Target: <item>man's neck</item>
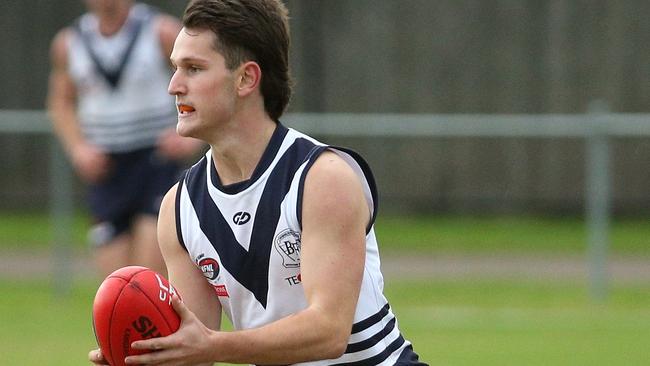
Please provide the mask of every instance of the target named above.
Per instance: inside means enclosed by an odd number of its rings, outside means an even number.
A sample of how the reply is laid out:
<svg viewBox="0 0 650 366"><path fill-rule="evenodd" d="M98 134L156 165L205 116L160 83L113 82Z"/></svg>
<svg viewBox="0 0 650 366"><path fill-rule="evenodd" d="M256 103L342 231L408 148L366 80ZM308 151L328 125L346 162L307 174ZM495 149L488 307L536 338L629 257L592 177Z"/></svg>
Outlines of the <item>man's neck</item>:
<svg viewBox="0 0 650 366"><path fill-rule="evenodd" d="M104 36L108 37L113 35L119 32L126 22L128 18L131 6L127 4L126 6L120 6L114 9L111 9L103 12L99 12L95 14L97 18L98 22L98 29L100 33Z"/></svg>
<svg viewBox="0 0 650 366"><path fill-rule="evenodd" d="M228 185L243 181L250 179L272 137L277 125L276 123L267 117L261 120L247 122L240 122L235 126L231 126L229 131L222 131L220 138L216 142L211 144L212 150L212 156L218 171L219 176L223 185Z"/></svg>

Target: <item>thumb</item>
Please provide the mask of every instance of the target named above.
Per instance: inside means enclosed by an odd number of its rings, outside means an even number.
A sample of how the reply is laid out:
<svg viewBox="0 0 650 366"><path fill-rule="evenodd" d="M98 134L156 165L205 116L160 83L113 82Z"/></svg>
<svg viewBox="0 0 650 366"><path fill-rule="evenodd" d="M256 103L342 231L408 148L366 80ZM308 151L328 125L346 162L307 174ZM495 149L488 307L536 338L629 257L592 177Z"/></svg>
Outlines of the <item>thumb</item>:
<svg viewBox="0 0 650 366"><path fill-rule="evenodd" d="M102 365L107 364L106 360L104 358L100 349L98 349L90 351L88 357L91 362L96 365Z"/></svg>
<svg viewBox="0 0 650 366"><path fill-rule="evenodd" d="M177 294L173 294L172 297L172 306L173 308L180 317L182 319L180 320L185 319L193 314L180 298Z"/></svg>

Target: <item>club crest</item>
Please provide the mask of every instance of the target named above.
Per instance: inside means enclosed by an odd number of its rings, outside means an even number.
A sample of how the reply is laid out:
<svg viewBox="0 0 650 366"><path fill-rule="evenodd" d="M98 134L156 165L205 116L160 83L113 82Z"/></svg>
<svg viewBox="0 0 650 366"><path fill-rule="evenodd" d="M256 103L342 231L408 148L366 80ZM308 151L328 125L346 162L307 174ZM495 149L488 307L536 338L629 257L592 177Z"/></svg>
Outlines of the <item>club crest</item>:
<svg viewBox="0 0 650 366"><path fill-rule="evenodd" d="M301 240L299 232L290 229L286 229L281 232L275 237L274 244L276 251L281 255L284 267L289 268L296 268L300 267L300 260Z"/></svg>

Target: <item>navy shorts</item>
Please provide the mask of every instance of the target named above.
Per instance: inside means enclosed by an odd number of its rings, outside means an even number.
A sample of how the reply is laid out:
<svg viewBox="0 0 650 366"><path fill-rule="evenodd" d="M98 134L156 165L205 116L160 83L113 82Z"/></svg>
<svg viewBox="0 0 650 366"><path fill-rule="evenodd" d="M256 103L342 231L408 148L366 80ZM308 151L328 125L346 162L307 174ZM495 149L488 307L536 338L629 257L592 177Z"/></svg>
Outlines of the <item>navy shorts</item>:
<svg viewBox="0 0 650 366"><path fill-rule="evenodd" d="M180 179L181 167L180 163L160 157L155 148L149 148L126 153L111 154L111 172L105 180L97 184L90 185L88 191L88 204L94 221L94 225L89 234L90 243L97 246L107 243L119 235L129 230L135 216L146 214L156 216L159 211L161 201L166 192Z"/></svg>

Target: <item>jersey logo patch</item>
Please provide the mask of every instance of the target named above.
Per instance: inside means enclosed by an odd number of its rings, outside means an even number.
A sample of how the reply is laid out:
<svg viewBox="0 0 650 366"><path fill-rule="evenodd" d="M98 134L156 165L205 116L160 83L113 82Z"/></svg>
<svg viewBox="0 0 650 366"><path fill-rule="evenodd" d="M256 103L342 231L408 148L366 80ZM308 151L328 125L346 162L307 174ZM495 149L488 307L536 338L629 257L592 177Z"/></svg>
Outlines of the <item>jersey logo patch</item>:
<svg viewBox="0 0 650 366"><path fill-rule="evenodd" d="M300 262L301 240L300 233L290 229L285 229L276 236L274 242L275 248L282 258L284 268L296 268L300 267Z"/></svg>
<svg viewBox="0 0 650 366"><path fill-rule="evenodd" d="M233 222L237 225L243 225L249 222L251 218L251 215L247 212L246 212L241 211L236 213L233 217Z"/></svg>
<svg viewBox="0 0 650 366"><path fill-rule="evenodd" d="M217 295L221 297L229 297L229 295L225 285L215 285L214 288Z"/></svg>
<svg viewBox="0 0 650 366"><path fill-rule="evenodd" d="M218 263L215 259L211 258L202 258L198 263L199 267L203 273L204 277L210 280L213 280L217 278L219 274L220 268Z"/></svg>

